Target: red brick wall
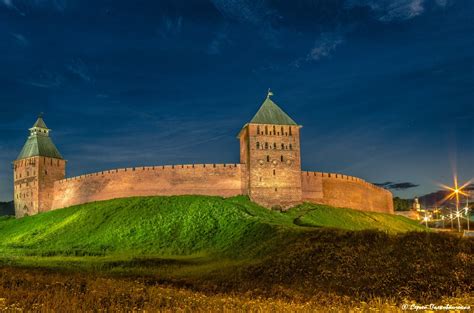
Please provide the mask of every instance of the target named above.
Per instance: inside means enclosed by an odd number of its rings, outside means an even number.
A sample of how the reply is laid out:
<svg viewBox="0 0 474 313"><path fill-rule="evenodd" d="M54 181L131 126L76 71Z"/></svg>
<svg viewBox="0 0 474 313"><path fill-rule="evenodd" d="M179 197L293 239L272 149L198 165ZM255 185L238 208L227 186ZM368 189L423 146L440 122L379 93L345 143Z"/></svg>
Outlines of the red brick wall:
<svg viewBox="0 0 474 313"><path fill-rule="evenodd" d="M65 170L66 166L66 161L64 160L57 159L45 157L39 157L38 170L39 194L38 201L39 199L38 212L43 212L50 211L52 207L53 203L53 199L55 191L55 182L59 180L64 179L66 174Z"/></svg>
<svg viewBox="0 0 474 313"><path fill-rule="evenodd" d="M302 182L303 200L306 201L321 204L325 204L337 207L343 207L356 209L366 211L372 211L394 214L392 195L389 191L369 183L359 178L340 174L336 174L315 172L302 172Z"/></svg>
<svg viewBox="0 0 474 313"><path fill-rule="evenodd" d="M248 184L249 196L251 200L262 205L270 208L276 206L287 208L301 202L301 170L300 153L299 126L254 124L249 124L244 127L240 134L241 150L241 162L248 166Z"/></svg>
<svg viewBox="0 0 474 313"><path fill-rule="evenodd" d="M17 218L27 215L33 215L38 213L38 181L37 177L38 169L38 165L40 157L33 157L25 159L14 161L14 170L13 174L14 178L14 198L15 214Z"/></svg>
<svg viewBox="0 0 474 313"><path fill-rule="evenodd" d="M246 185L247 178L245 164L200 164L196 165L186 165L142 167L112 170L56 181L54 185L54 199L52 203L52 209L56 209L89 202L135 196L172 195L184 195L188 194L205 195L214 195L226 197L247 194ZM355 177L345 175L314 172L301 172L302 200L315 203L361 210L393 213L392 197L391 193ZM284 199L274 198L269 201L284 201Z"/></svg>
<svg viewBox="0 0 474 313"><path fill-rule="evenodd" d="M246 171L239 164L199 164L195 165L185 165L141 167L113 170L90 174L58 181L55 184L55 190L52 208L56 209L96 201L135 196L172 195L187 195L191 194L202 195L214 195L226 197L245 194L241 184Z"/></svg>

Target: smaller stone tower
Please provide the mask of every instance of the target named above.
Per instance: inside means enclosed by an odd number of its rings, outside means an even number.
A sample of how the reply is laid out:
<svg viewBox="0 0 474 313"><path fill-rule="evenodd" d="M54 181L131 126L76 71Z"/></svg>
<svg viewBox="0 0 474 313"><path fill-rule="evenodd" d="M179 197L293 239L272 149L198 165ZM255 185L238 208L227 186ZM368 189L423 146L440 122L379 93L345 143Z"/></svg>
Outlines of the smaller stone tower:
<svg viewBox="0 0 474 313"><path fill-rule="evenodd" d="M300 143L300 130L301 126L296 123L270 98L274 94L269 90L267 97L260 108L250 122L243 127L238 136L240 143L240 163L245 165L247 178L246 185L250 199L268 208L287 208L302 202Z"/></svg>
<svg viewBox="0 0 474 313"><path fill-rule="evenodd" d="M15 214L17 218L42 212L48 211L51 209L54 192L54 182L65 178L65 172L66 162L61 155L49 136L50 130L46 125L42 117L40 115L33 127L29 129L30 135L27 140L17 159L13 162L14 174L14 194Z"/></svg>

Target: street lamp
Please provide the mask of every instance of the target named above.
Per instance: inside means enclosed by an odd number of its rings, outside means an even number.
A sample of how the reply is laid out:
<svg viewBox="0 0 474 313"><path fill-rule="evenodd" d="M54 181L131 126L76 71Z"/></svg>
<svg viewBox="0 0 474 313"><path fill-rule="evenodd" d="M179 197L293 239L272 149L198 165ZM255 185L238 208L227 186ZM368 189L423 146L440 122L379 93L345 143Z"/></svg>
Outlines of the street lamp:
<svg viewBox="0 0 474 313"><path fill-rule="evenodd" d="M456 214L458 225L458 231L461 232L460 218L459 205L459 195L460 191L457 187L457 180L455 181L456 189L455 187L454 191L456 198Z"/></svg>
<svg viewBox="0 0 474 313"><path fill-rule="evenodd" d="M466 195L466 201L467 199L466 204L465 210L467 225L467 230L470 231L470 220L469 203L469 198L470 194L468 193L467 197Z"/></svg>
<svg viewBox="0 0 474 313"><path fill-rule="evenodd" d="M426 214L425 212L425 215L423 219L425 222L426 228L428 228L428 222L429 218Z"/></svg>
<svg viewBox="0 0 474 313"><path fill-rule="evenodd" d="M461 229L460 216L461 214L459 210L459 199L460 195L469 196L462 190L465 188L470 184L471 184L472 180L469 181L459 187L457 179L457 177L455 174L454 179L454 187L450 187L445 185L440 185L444 188L451 191L443 200L444 201L455 198L456 202L456 213L455 217L457 218L458 226L458 230L460 233ZM451 219L451 223L452 225L452 221Z"/></svg>

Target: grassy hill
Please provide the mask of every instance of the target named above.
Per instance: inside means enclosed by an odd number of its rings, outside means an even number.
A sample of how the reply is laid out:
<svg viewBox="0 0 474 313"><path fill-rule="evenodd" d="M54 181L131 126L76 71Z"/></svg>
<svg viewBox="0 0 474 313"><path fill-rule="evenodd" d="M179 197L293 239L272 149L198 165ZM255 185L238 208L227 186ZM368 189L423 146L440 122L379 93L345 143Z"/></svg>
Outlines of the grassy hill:
<svg viewBox="0 0 474 313"><path fill-rule="evenodd" d="M218 294L249 295L253 298L268 297L276 299L291 299L310 300L322 306L321 299L333 299L333 295L364 301L380 297L394 301L414 299L422 303L447 296L470 295L474 285L472 280L474 240L450 235L428 232L415 222L400 216L335 208L321 205L304 204L284 212L270 211L251 202L245 197L224 198L201 196L177 196L173 197L149 197L121 199L87 204L18 219L3 217L0 221L0 292L3 285L9 291L10 277L20 277L15 298L21 299L30 294L31 286L41 286L37 294L52 294L43 288L44 284L32 283L38 276L50 286L57 286L57 279L66 281L57 291L64 299L65 290L95 290L88 299L95 299L97 275L107 277L104 284L111 290L123 284L140 282L146 288L162 284L212 295Z"/></svg>
<svg viewBox="0 0 474 313"><path fill-rule="evenodd" d="M199 253L235 256L247 256L263 254L303 232L307 232L322 227L329 227L350 230L377 229L392 233L403 232L424 229L416 223L403 217L385 214L335 208L321 205L305 204L284 212L270 211L251 202L245 197L236 197L225 199L218 197L196 196L176 196L174 197L152 197L119 199L76 206L20 219L8 218L0 218L0 251L6 254L18 254L51 256L56 255L93 255L128 254L174 256L190 255Z"/></svg>

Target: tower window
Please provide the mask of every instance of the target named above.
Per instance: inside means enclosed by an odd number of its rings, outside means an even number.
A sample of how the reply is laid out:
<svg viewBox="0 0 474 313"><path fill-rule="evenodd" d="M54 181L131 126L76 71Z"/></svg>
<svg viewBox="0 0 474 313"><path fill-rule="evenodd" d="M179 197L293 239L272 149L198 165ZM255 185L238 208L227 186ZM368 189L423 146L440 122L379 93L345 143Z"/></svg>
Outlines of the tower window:
<svg viewBox="0 0 474 313"><path fill-rule="evenodd" d="M276 128L277 127L273 126L273 135L276 135Z"/></svg>
<svg viewBox="0 0 474 313"><path fill-rule="evenodd" d="M284 150L285 148L284 144L282 142L281 147L281 149Z"/></svg>
<svg viewBox="0 0 474 313"><path fill-rule="evenodd" d="M267 162L270 162L270 157L271 156L267 155Z"/></svg>
<svg viewBox="0 0 474 313"><path fill-rule="evenodd" d="M276 174L276 170L273 170L273 174L275 177Z"/></svg>
<svg viewBox="0 0 474 313"><path fill-rule="evenodd" d="M284 132L284 129L282 125L281 129L281 133L283 136Z"/></svg>
<svg viewBox="0 0 474 313"><path fill-rule="evenodd" d="M278 148L277 147L276 143L274 143L273 146L274 149Z"/></svg>
<svg viewBox="0 0 474 313"><path fill-rule="evenodd" d="M292 127L289 127L289 136L292 136Z"/></svg>
<svg viewBox="0 0 474 313"><path fill-rule="evenodd" d="M265 142L265 149L268 149L268 142Z"/></svg>
<svg viewBox="0 0 474 313"><path fill-rule="evenodd" d="M268 126L265 126L265 135L268 135Z"/></svg>
<svg viewBox="0 0 474 313"><path fill-rule="evenodd" d="M260 144L258 141L256 144L256 148L259 149L260 149Z"/></svg>
<svg viewBox="0 0 474 313"><path fill-rule="evenodd" d="M281 162L285 161L284 160L284 158L282 154L281 156Z"/></svg>
<svg viewBox="0 0 474 313"><path fill-rule="evenodd" d="M289 149L292 150L292 144L289 144Z"/></svg>
<svg viewBox="0 0 474 313"><path fill-rule="evenodd" d="M257 126L257 134L260 134L260 126Z"/></svg>

